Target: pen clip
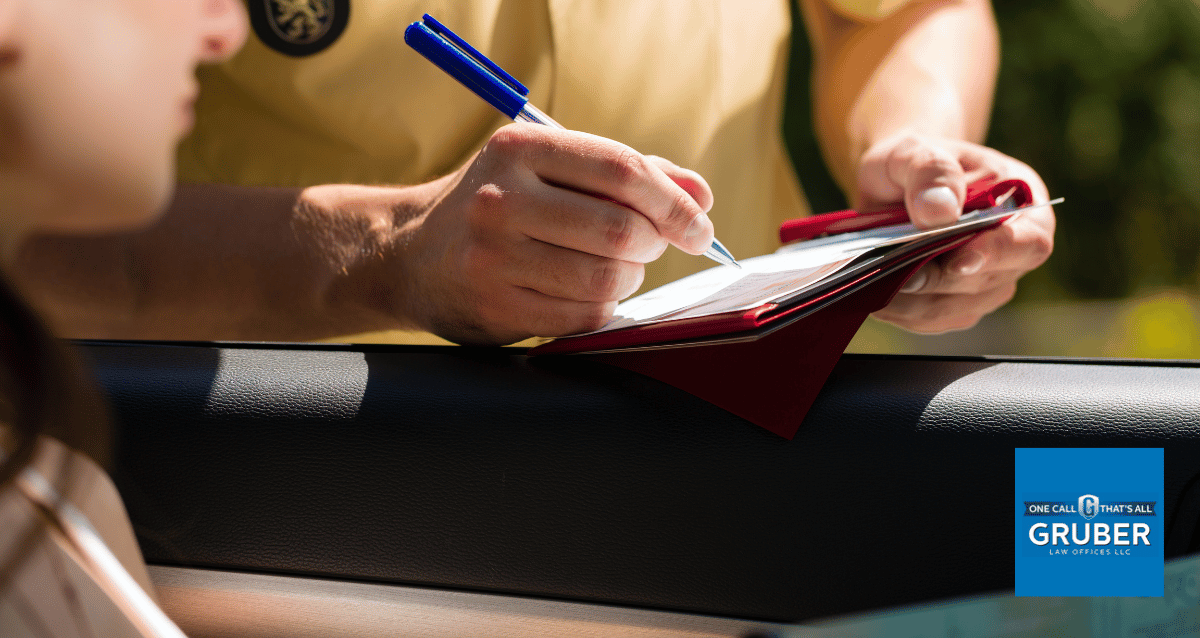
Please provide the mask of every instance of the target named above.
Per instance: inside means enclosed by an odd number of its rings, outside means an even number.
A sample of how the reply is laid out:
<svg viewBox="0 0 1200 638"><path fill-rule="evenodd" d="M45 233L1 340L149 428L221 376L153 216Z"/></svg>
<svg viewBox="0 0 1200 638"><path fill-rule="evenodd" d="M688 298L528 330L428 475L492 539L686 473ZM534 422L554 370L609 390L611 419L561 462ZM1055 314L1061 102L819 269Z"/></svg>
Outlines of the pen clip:
<svg viewBox="0 0 1200 638"><path fill-rule="evenodd" d="M529 93L528 89L511 75L485 56L456 34L434 18L428 14L424 14L422 20L426 27L435 34L448 40L465 54L492 72L497 78L519 94L527 97Z"/></svg>
<svg viewBox="0 0 1200 638"><path fill-rule="evenodd" d="M528 89L509 74L431 16L425 13L422 21L412 23L405 30L404 39L408 45L510 118L515 119L528 101Z"/></svg>

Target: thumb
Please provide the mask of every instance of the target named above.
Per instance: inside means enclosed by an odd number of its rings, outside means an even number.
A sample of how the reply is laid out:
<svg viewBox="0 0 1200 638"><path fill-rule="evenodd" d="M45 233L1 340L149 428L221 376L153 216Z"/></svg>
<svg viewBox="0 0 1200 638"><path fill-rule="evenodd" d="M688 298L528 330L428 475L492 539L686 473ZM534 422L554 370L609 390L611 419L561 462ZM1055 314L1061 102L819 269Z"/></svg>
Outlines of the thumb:
<svg viewBox="0 0 1200 638"><path fill-rule="evenodd" d="M960 215L966 189L966 176L958 157L948 149L932 140L916 137L906 137L876 146L865 154L861 163L858 178L860 201L867 209L903 201L913 223L922 229L952 224Z"/></svg>

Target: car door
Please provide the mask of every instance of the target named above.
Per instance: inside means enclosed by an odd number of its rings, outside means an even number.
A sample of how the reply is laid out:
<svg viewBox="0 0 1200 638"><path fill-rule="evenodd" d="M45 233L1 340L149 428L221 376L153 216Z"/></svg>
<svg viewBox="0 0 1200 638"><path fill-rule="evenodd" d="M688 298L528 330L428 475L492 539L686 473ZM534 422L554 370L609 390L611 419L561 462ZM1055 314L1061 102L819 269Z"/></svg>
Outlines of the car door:
<svg viewBox="0 0 1200 638"><path fill-rule="evenodd" d="M86 342L82 346L113 406L118 433L114 474L168 611L191 636L534 634L737 635L782 622L804 622L928 601L1010 590L1013 585L1013 461L1016 447L1161 446L1165 451L1166 557L1200 552L1200 367L1193 363L861 355L844 355L793 440L785 440L669 385L582 357L527 357L522 350L434 347Z"/></svg>

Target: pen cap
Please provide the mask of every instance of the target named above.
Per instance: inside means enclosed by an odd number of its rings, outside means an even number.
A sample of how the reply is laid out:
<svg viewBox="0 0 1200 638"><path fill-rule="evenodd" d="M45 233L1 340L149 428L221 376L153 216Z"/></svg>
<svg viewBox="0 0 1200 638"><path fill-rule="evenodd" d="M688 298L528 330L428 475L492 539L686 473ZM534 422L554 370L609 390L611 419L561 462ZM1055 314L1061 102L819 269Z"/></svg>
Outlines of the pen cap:
<svg viewBox="0 0 1200 638"><path fill-rule="evenodd" d="M404 38L408 45L511 119L515 119L527 102L528 89L460 38L429 15L425 15L423 21L414 22L406 28Z"/></svg>

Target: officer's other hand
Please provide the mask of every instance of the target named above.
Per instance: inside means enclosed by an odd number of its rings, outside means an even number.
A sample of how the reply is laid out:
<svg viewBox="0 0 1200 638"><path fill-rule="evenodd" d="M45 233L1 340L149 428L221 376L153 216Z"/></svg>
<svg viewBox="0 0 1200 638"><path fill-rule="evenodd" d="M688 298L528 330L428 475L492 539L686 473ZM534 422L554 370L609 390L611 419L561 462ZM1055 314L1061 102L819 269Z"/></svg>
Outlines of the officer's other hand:
<svg viewBox="0 0 1200 638"><path fill-rule="evenodd" d="M711 190L699 175L662 159L643 155L622 144L593 135L528 124L514 124L500 128L469 163L428 190L428 206L411 223L404 250L404 310L420 327L462 344L505 344L533 336L555 336L598 329L611 317L618 301L631 295L644 280L644 264L658 258L670 243L694 255L706 251L713 238L713 227L706 214L713 202Z"/></svg>
<svg viewBox="0 0 1200 638"><path fill-rule="evenodd" d="M1055 216L1050 206L1026 211L1016 219L980 235L966 245L942 255L919 270L887 307L875 313L875 317L915 332L936 333L969 328L987 314L1008 302L1015 292L1017 279L1044 262L1052 252ZM872 210L903 201L915 226L927 229L954 223L961 214L967 185L982 178L1021 179L1031 186L1035 203L1048 201L1047 189L1037 173L1022 162L987 147L962 141L902 133L876 144L865 153L858 169L857 204L860 210Z"/></svg>

